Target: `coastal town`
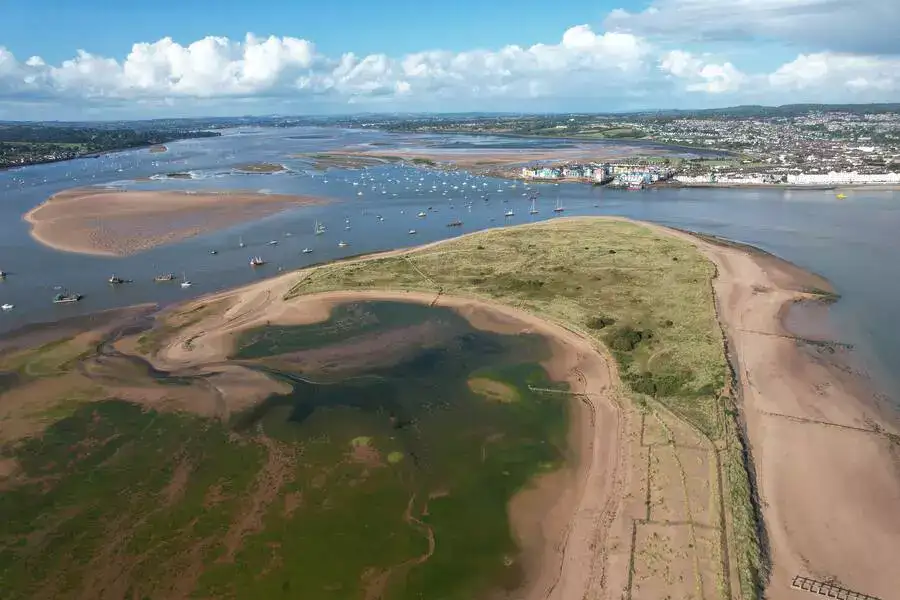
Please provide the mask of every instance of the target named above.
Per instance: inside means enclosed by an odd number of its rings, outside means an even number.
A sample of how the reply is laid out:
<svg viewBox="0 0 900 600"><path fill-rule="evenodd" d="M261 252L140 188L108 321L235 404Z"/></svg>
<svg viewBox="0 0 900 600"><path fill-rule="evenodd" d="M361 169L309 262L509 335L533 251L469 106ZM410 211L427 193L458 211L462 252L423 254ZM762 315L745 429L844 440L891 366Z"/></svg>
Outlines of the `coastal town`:
<svg viewBox="0 0 900 600"><path fill-rule="evenodd" d="M830 106L819 107L800 105L783 107L743 107L706 111L604 115L503 116L406 120L401 123L381 122L378 127L396 131L489 133L520 136L538 136L584 140L634 141L638 152L645 147L649 153L609 162L542 162L506 170L502 175L529 180L580 181L636 189L655 184L692 186L739 185L809 186L900 185L900 105ZM658 157L649 152L653 143L685 148L683 157Z"/></svg>

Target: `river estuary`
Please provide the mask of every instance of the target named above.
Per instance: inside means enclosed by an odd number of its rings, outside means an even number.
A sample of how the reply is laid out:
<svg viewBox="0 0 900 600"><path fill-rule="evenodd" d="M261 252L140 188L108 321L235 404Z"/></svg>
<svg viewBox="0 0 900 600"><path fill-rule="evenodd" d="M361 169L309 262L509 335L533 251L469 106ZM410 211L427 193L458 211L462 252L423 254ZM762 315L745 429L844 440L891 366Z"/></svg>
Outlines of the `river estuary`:
<svg viewBox="0 0 900 600"><path fill-rule="evenodd" d="M234 131L220 137L169 143L169 152L153 154L144 149L0 172L0 268L10 274L0 285L0 303L15 304L15 309L0 314L0 333L28 324L145 302L170 303L335 258L425 243L478 230L552 218L557 201L565 207L564 215L619 215L712 234L752 244L829 278L842 298L828 313L833 336L857 347L857 355L891 397L900 398L900 263L892 258L900 252L900 192L875 190L851 191L840 201L832 191L747 189L655 189L633 192L575 184L534 186L467 174L392 164L359 170L334 168L322 173L295 155L353 146L386 151L446 148L565 148L565 141L498 138L479 136L394 135L380 132L307 128ZM114 258L61 253L34 242L21 215L55 193L75 186L112 184L130 189L243 190L319 195L333 200L325 205L304 207L125 258ZM233 170L236 165L268 161L285 165L289 171L271 174L243 174ZM195 284L189 289L151 282L157 272L184 273ZM50 298L62 287L86 295L79 304L54 306ZM112 273L135 281L115 288L105 282ZM263 255L269 264L256 270L248 266L248 256ZM538 190L537 215L529 214L529 194ZM191 179L151 178L173 172L190 173ZM325 235L312 234L316 220L327 226ZM446 227L454 218L463 222L463 227Z"/></svg>

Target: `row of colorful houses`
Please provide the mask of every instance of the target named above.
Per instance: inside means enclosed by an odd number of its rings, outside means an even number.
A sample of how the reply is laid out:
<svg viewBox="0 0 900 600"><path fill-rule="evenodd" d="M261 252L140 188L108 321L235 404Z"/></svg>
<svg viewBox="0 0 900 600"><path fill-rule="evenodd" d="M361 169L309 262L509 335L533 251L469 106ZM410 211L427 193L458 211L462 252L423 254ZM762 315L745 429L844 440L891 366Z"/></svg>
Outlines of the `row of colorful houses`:
<svg viewBox="0 0 900 600"><path fill-rule="evenodd" d="M547 180L576 179L587 180L598 183L605 183L612 178L612 166L608 164L574 164L551 167L523 167L521 171L522 178L529 180Z"/></svg>

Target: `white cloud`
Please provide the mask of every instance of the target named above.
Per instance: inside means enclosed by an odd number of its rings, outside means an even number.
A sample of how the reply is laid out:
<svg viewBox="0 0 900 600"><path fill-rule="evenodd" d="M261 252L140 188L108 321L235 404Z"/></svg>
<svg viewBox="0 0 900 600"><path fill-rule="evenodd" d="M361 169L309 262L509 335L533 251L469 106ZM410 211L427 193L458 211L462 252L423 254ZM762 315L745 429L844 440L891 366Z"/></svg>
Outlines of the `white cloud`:
<svg viewBox="0 0 900 600"><path fill-rule="evenodd" d="M349 52L335 59L317 54L311 41L288 37L258 38L249 33L243 42L211 36L183 46L166 37L153 43L136 43L123 61L97 56L83 50L57 66L47 66L39 56L20 63L7 50L0 48L0 95L29 81L48 94L72 95L83 98L152 99L187 97L196 98L247 97L261 95L301 95L332 94L345 99L391 95L414 96L418 93L459 94L472 97L527 90L533 95L551 91L545 84L574 72L610 73L640 70L650 49L641 38L625 33L595 33L586 24L568 29L556 45L537 44L527 48L511 45L495 51L478 50L456 53L437 51L417 53L395 59L379 53L361 57Z"/></svg>
<svg viewBox="0 0 900 600"><path fill-rule="evenodd" d="M659 0L637 16L614 10L607 21L614 24L632 18L639 26L632 31L616 30L599 32L586 25L570 27L555 44L511 45L492 50L477 49L460 52L434 50L393 57L385 54L327 56L318 52L311 41L290 37L259 37L249 34L241 40L210 36L183 46L167 37L151 43L136 43L121 60L78 50L73 58L54 65L35 55L22 62L0 46L0 104L17 109L29 100L85 113L111 106L177 111L187 106L203 112L217 105L241 108L263 100L258 106L302 112L313 105L317 110L339 110L344 104L386 106L403 110L539 109L607 110L627 108L660 108L687 97L690 106L706 106L723 102L894 101L900 86L900 57L824 52L805 53L769 73L753 72L739 66L722 53L690 52L657 38L642 37L635 31L675 23L685 30L710 31L712 15L724 15L719 30L740 26L745 17L737 14L741 6L762 3L747 16L748 29L766 13L773 22L790 21L784 0L736 0L739 6L718 10L710 0ZM830 6L826 0L796 0L799 12ZM690 12L673 19L671 11L686 6Z"/></svg>
<svg viewBox="0 0 900 600"><path fill-rule="evenodd" d="M720 64L708 62L688 52L680 50L674 50L668 52L661 57L659 67L661 71L668 73L677 78L686 80L686 90L693 92L703 92L714 94L737 91L748 78L728 61Z"/></svg>
<svg viewBox="0 0 900 600"><path fill-rule="evenodd" d="M656 0L646 9L636 13L617 8L606 17L604 27L611 31L626 31L646 36L660 36L672 39L692 41L728 41L771 39L811 49L880 54L900 54L900 38L897 34L897 26L900 22L900 3L896 0Z"/></svg>
<svg viewBox="0 0 900 600"><path fill-rule="evenodd" d="M794 60L781 66L767 78L773 88L786 91L799 90L846 90L850 92L900 92L900 58L889 57L863 56L823 52L800 55Z"/></svg>

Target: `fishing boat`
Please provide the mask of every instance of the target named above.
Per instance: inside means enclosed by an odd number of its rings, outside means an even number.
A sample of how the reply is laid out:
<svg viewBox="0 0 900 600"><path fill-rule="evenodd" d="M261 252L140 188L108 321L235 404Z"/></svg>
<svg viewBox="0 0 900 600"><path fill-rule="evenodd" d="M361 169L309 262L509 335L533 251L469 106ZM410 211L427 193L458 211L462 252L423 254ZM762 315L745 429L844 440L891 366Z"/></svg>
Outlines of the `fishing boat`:
<svg viewBox="0 0 900 600"><path fill-rule="evenodd" d="M346 242L344 241L340 241L339 240L338 247L342 248L347 246L350 245Z"/></svg>
<svg viewBox="0 0 900 600"><path fill-rule="evenodd" d="M313 249L308 247L307 247L302 250L303 255L304 254L308 254L313 252Z"/></svg>
<svg viewBox="0 0 900 600"><path fill-rule="evenodd" d="M13 304L6 303L1 306L0 307L3 311L10 311L14 308Z"/></svg>
<svg viewBox="0 0 900 600"><path fill-rule="evenodd" d="M80 301L83 295L75 293L62 292L55 295L53 299L53 303L57 304L61 304L74 303Z"/></svg>
<svg viewBox="0 0 900 600"><path fill-rule="evenodd" d="M6 277L7 275L7 273L3 271L0 271L0 279L2 279Z"/></svg>
<svg viewBox="0 0 900 600"><path fill-rule="evenodd" d="M115 285L122 284L126 282L125 280L113 274L108 280L108 284Z"/></svg>
<svg viewBox="0 0 900 600"><path fill-rule="evenodd" d="M447 224L447 227L460 227L464 224L457 218Z"/></svg>
<svg viewBox="0 0 900 600"><path fill-rule="evenodd" d="M251 267L261 266L265 264L267 263L265 262L267 261L263 260L260 256L250 257L249 263Z"/></svg>
<svg viewBox="0 0 900 600"><path fill-rule="evenodd" d="M533 215L538 214L539 211L536 207L535 199L533 198L532 197L531 207L529 213L529 214Z"/></svg>
<svg viewBox="0 0 900 600"><path fill-rule="evenodd" d="M172 281L176 278L173 273L168 273L164 274L160 274L154 277L154 282L168 282Z"/></svg>
<svg viewBox="0 0 900 600"><path fill-rule="evenodd" d="M182 280L180 284L181 288L186 288L191 287L192 283L192 282L186 279L186 276L184 272L182 275Z"/></svg>
<svg viewBox="0 0 900 600"><path fill-rule="evenodd" d="M505 217L510 217L514 216L514 212L512 209L505 211Z"/></svg>

